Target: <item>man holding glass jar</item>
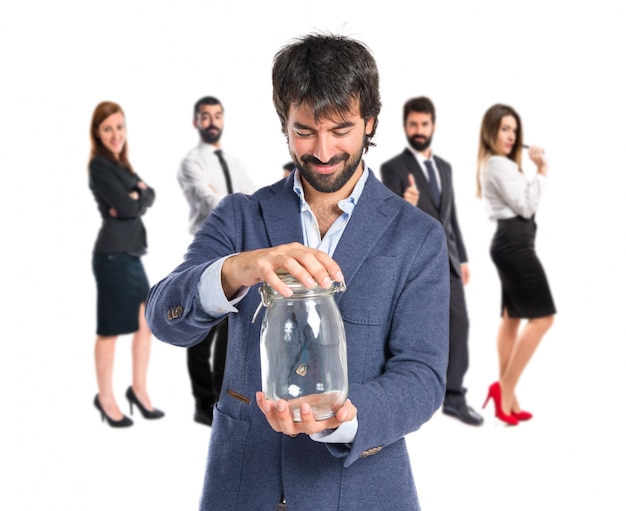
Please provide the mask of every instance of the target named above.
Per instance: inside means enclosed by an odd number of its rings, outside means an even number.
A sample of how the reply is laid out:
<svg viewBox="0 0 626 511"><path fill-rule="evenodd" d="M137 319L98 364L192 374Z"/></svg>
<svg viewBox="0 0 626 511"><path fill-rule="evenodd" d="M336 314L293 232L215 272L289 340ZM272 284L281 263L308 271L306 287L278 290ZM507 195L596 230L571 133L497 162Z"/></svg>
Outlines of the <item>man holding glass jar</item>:
<svg viewBox="0 0 626 511"><path fill-rule="evenodd" d="M443 401L448 350L449 296L449 267L445 236L441 224L386 188L362 160L376 131L380 109L379 78L375 60L364 44L344 36L309 34L282 48L275 57L272 71L274 104L296 168L288 177L249 196L237 193L224 198L195 236L181 265L151 289L147 302L147 319L156 337L173 345L189 346L200 341L211 327L228 314L229 334L226 367L221 397L215 408L201 509L275 509L279 506L294 511L386 509L420 510L405 438L429 420ZM252 322L259 305L258 287L263 282L285 297L293 293L279 275L285 270L305 286L328 288L335 282L345 282L346 290L335 297L345 327L348 358L349 396L343 405L329 419L315 420L309 403L300 406L300 421L293 419L286 399L271 400L261 392L261 367L259 351L260 321Z"/></svg>

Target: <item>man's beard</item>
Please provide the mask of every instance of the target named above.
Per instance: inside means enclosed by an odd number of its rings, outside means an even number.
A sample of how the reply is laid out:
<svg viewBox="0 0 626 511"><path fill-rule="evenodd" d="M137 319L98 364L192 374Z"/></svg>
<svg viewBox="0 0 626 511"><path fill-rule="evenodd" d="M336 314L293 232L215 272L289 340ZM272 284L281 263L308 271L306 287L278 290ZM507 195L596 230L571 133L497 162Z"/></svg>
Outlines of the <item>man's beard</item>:
<svg viewBox="0 0 626 511"><path fill-rule="evenodd" d="M429 148L432 140L432 136L427 138L422 136L416 135L412 137L407 139L411 147L416 151L421 152Z"/></svg>
<svg viewBox="0 0 626 511"><path fill-rule="evenodd" d="M316 190L323 193L332 193L338 191L349 181L361 164L365 143L360 152L351 159L349 154L345 153L332 157L325 165L332 166L345 161L343 170L329 174L320 174L310 169L310 164L323 165L325 164L312 155L304 155L300 160L291 152L292 158L300 172L302 177Z"/></svg>
<svg viewBox="0 0 626 511"><path fill-rule="evenodd" d="M213 125L211 125L206 128L202 129L203 128L198 128L198 132L200 136L204 142L209 144L213 144L217 143L220 139L222 132L220 129Z"/></svg>

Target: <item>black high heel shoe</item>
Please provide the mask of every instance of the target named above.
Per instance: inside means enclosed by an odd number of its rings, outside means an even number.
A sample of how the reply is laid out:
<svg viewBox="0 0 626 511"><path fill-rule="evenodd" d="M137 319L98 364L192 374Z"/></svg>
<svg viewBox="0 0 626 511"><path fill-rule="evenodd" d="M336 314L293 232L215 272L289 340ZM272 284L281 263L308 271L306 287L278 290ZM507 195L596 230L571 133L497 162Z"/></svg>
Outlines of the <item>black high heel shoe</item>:
<svg viewBox="0 0 626 511"><path fill-rule="evenodd" d="M102 421L106 420L109 426L116 428L128 427L133 425L133 421L129 417L125 416L119 420L114 420L107 415L99 402L99 397L97 393L94 399L94 406L100 411L101 415Z"/></svg>
<svg viewBox="0 0 626 511"><path fill-rule="evenodd" d="M139 409L144 419L157 419L161 418L165 415L163 411L155 408L153 410L149 410L140 402L131 386L129 386L126 393L126 397L129 402L130 410L130 414L133 415L133 405L136 405Z"/></svg>

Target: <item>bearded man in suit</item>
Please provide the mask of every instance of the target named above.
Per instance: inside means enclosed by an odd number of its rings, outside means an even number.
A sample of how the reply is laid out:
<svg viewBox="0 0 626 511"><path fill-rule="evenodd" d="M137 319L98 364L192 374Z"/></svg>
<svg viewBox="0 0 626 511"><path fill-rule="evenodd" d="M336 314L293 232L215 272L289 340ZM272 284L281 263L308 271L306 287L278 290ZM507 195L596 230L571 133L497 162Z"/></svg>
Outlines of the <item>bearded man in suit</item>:
<svg viewBox="0 0 626 511"><path fill-rule="evenodd" d="M435 128L436 113L434 105L429 98L423 96L409 99L404 106L404 128L409 146L400 154L382 164L380 173L382 181L387 187L440 222L446 234L450 266L450 325L449 358L443 413L456 418L466 424L477 426L482 424L483 418L474 409L467 405L463 380L469 365L469 322L465 298L464 287L469 281L470 274L467 255L457 217L452 178L452 167L448 162L433 153L431 144Z"/></svg>

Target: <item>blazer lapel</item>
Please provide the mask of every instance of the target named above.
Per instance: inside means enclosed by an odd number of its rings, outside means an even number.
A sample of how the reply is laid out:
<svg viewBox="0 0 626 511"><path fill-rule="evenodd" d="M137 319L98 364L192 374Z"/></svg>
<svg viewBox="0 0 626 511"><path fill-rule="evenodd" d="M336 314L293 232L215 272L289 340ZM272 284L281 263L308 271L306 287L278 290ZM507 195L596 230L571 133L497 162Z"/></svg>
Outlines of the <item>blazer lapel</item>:
<svg viewBox="0 0 626 511"><path fill-rule="evenodd" d="M261 213L271 246L275 246L295 242L304 243L300 215L300 204L298 196L293 191L293 174L285 180L272 185L271 189L275 194L268 199L260 203Z"/></svg>
<svg viewBox="0 0 626 511"><path fill-rule="evenodd" d="M426 196L435 210L438 209L435 203L430 186L423 169L422 169L413 153L407 148L402 153L408 167L414 175L416 182L416 184L420 194L420 201L423 200L422 195Z"/></svg>
<svg viewBox="0 0 626 511"><path fill-rule="evenodd" d="M346 286L349 287L351 281L379 239L378 233L388 229L397 214L396 210L388 207L385 199L396 196L393 192L384 186L370 170L369 175L362 193L335 251L333 257L340 265L345 279ZM339 293L336 297L339 302L343 294Z"/></svg>

